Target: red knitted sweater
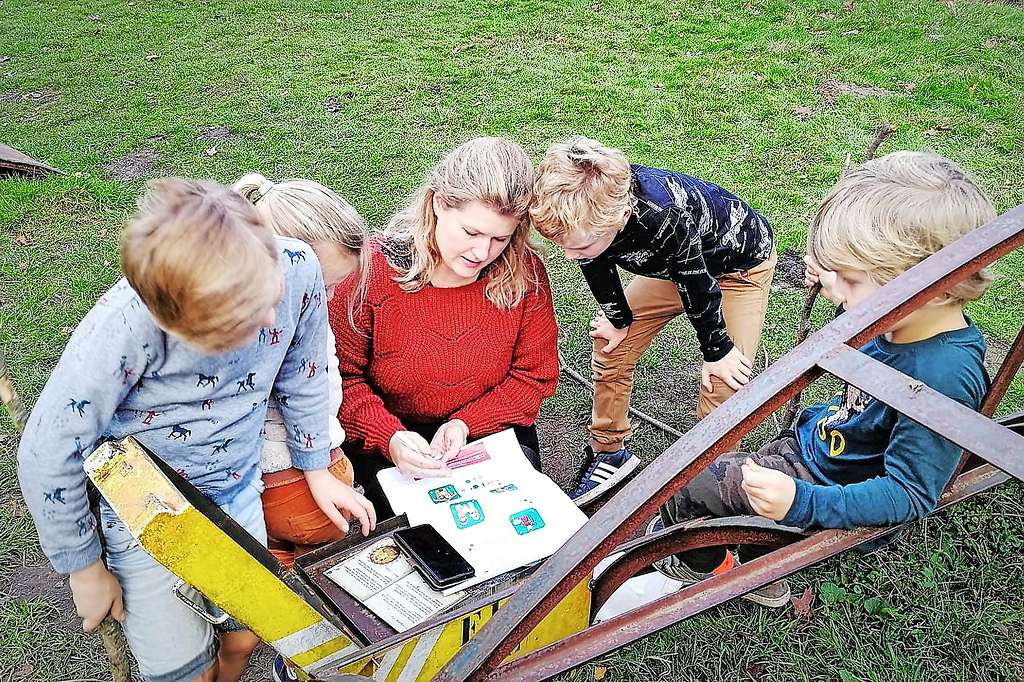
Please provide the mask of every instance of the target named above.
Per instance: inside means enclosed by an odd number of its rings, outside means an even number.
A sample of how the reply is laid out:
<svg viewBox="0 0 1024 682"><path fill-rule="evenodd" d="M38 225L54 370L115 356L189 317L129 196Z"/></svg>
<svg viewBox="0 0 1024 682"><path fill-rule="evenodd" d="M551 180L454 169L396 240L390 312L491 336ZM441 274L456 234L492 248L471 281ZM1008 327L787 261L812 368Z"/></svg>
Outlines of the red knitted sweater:
<svg viewBox="0 0 1024 682"><path fill-rule="evenodd" d="M341 284L329 308L330 323L335 334L343 384L343 399L339 417L347 438L358 449L388 457L388 444L396 431L404 430L403 421L414 423L440 422L457 418L466 423L474 439L517 425L533 425L543 399L554 394L558 380L557 329L546 270L538 257L531 258L539 283L516 308L501 310L485 298L486 276L475 283L456 288L425 287L417 292L404 292L394 278L397 274L381 251L380 236L371 239L372 256L366 301L356 315L356 331L349 324L345 307L349 290Z"/></svg>

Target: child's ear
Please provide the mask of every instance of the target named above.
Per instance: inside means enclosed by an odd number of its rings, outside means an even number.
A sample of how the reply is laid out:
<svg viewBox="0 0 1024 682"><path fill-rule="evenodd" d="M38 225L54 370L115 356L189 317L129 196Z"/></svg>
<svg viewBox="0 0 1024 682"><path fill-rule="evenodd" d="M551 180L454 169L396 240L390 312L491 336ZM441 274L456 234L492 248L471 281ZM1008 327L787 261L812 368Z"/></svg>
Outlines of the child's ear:
<svg viewBox="0 0 1024 682"><path fill-rule="evenodd" d="M624 226L631 216L632 212L632 207L627 207L624 212L622 221Z"/></svg>

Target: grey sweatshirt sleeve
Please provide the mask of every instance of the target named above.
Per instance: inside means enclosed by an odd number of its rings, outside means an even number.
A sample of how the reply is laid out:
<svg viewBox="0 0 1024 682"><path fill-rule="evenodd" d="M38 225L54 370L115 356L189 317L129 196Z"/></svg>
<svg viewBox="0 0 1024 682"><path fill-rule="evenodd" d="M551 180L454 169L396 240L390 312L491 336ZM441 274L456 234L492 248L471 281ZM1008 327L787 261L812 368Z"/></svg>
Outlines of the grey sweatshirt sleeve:
<svg viewBox="0 0 1024 682"><path fill-rule="evenodd" d="M274 385L278 406L289 435L288 444L293 466L302 470L323 469L330 464L330 448L327 340L327 310L325 289L320 269L317 265L314 277L310 278L302 295L303 302L294 336Z"/></svg>
<svg viewBox="0 0 1024 682"><path fill-rule="evenodd" d="M95 519L88 506L83 462L106 432L117 408L145 371L147 360L146 348L133 330L124 306L106 305L101 298L76 329L35 405L18 449L18 475L23 495L35 522L42 549L57 572L66 574L85 568L100 558L101 550Z"/></svg>

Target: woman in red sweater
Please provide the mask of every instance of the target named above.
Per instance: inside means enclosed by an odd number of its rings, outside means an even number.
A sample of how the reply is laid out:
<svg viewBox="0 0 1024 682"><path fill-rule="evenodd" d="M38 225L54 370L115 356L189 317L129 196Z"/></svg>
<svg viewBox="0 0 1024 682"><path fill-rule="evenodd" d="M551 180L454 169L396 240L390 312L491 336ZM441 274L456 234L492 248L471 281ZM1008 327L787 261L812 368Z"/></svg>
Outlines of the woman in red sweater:
<svg viewBox="0 0 1024 682"><path fill-rule="evenodd" d="M554 393L558 379L557 330L546 271L529 240L528 208L533 184L533 165L520 145L504 139L483 137L468 141L444 157L404 208L394 215L383 234L371 240L372 253L367 291L353 330L342 304L329 307L345 394L339 415L357 478L383 517L390 511L376 481L376 470L393 465L416 477L449 475L445 462L469 439L475 439L512 427L535 468L540 468L535 422L543 399Z"/></svg>

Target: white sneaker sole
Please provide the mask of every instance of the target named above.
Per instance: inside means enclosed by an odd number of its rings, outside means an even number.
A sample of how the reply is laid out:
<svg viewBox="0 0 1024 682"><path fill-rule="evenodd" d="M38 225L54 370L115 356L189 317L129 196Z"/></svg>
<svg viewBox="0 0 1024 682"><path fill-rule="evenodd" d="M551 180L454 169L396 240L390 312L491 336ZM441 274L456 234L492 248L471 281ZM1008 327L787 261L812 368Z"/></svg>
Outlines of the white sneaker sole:
<svg viewBox="0 0 1024 682"><path fill-rule="evenodd" d="M639 466L640 462L639 458L633 455L609 478L588 492L573 500L578 507L602 496L615 486Z"/></svg>

